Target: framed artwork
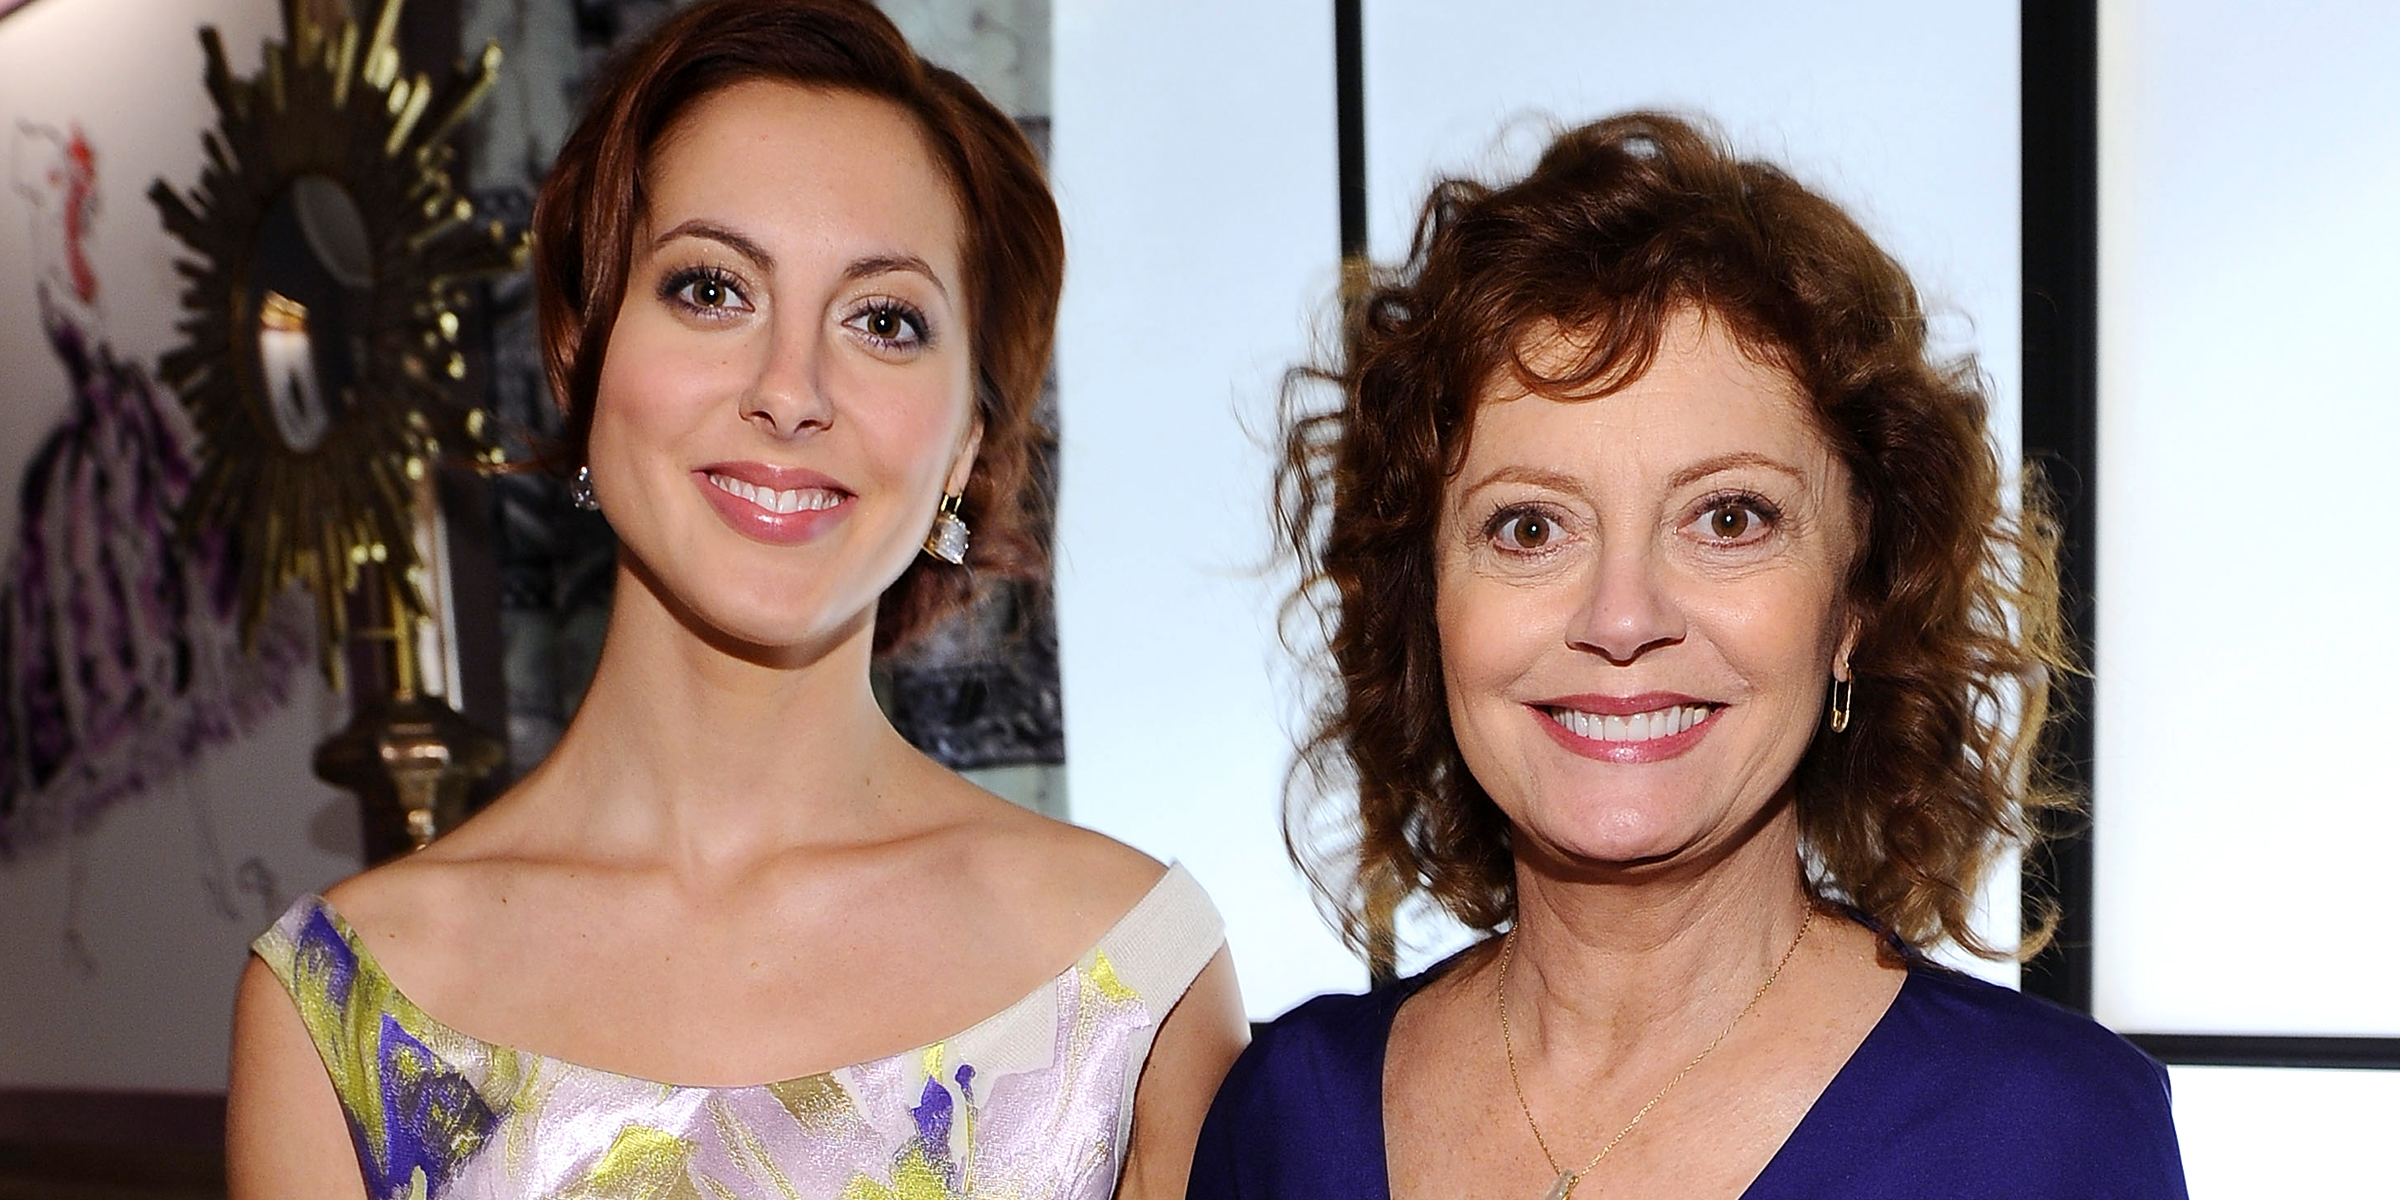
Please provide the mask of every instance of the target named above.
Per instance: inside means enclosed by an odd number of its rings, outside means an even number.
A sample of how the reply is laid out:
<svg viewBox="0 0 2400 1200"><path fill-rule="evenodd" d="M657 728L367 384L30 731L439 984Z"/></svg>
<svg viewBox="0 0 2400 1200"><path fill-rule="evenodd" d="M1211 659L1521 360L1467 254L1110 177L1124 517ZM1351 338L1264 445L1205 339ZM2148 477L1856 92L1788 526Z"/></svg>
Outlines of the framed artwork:
<svg viewBox="0 0 2400 1200"><path fill-rule="evenodd" d="M324 679L335 623L274 564L309 557L323 579L362 559L405 565L394 512L426 429L452 448L471 444L470 418L409 420L428 378L454 380L455 281L511 262L511 249L427 173L446 160L447 128L497 67L492 57L437 85L408 70L404 23L362 34L339 1L206 0L161 19L154 0L7 1L0 26L0 126L8 183L0 195L0 616L0 909L0 1013L0 1194L206 1194L222 1185L224 1052L235 977L249 941L298 892L318 890L359 868L357 805L310 776L311 754L340 696Z"/></svg>

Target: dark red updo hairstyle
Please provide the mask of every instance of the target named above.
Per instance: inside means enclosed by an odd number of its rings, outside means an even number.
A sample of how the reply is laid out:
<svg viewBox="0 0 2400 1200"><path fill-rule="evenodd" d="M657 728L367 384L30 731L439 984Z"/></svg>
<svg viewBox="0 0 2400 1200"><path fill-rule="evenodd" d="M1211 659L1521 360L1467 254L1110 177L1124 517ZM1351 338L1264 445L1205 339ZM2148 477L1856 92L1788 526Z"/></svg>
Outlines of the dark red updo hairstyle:
<svg viewBox="0 0 2400 1200"><path fill-rule="evenodd" d="M899 646L972 597L976 579L1028 578L1039 574L1046 551L1030 529L1035 412L1051 349L1064 268L1064 238L1039 157L1017 126L960 76L922 61L891 22L866 0L703 0L675 14L611 59L544 185L535 209L533 257L545 365L554 395L565 412L568 462L583 462L602 363L627 283L634 241L645 212L645 173L658 138L695 102L730 85L761 79L856 93L889 101L913 117L955 193L965 232L966 307L982 441L960 512L974 532L966 565L957 567L920 555L880 599L875 638L878 653Z"/></svg>
<svg viewBox="0 0 2400 1200"><path fill-rule="evenodd" d="M1905 271L1838 207L1770 164L1738 158L1690 122L1640 111L1561 131L1524 176L1498 185L1452 178L1432 188L1404 265L1371 274L1347 321L1341 361L1296 373L1287 394L1277 519L1304 580L1294 600L1318 613L1335 671L1290 787L1286 839L1358 950L1389 953L1392 912L1413 898L1433 902L1469 927L1490 932L1514 920L1517 894L1508 823L1465 764L1449 724L1435 617L1435 536L1445 484L1463 463L1479 397L1510 381L1552 398L1606 395L1645 374L1672 319L1694 309L1729 333L1747 355L1791 377L1816 429L1848 468L1863 542L1848 570L1843 601L1860 622L1851 723L1837 736L1821 723L1788 785L1797 805L1807 883L1820 898L1851 904L1909 947L1950 940L1979 955L2030 953L2048 934L2038 921L2020 946L1990 946L1968 923L1978 886L2008 851L2033 840L2035 811L2068 803L2037 757L2052 681L2068 665L2059 616L2055 531L2039 481L2027 480L2014 513L1973 360L1936 361L1919 299ZM1559 371L1538 371L1525 356L1549 329L1569 331L1589 352ZM1319 392L1338 392L1338 406L1311 406Z"/></svg>

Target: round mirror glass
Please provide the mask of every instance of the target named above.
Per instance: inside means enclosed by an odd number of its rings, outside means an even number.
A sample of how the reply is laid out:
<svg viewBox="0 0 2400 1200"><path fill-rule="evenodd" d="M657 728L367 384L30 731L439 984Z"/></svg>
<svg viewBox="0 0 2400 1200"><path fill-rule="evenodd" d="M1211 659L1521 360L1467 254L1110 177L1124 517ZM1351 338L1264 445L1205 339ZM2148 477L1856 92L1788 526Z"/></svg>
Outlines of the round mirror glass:
<svg viewBox="0 0 2400 1200"><path fill-rule="evenodd" d="M345 189L327 177L310 174L296 177L262 220L250 263L248 296L260 394L252 397L270 416L272 428L287 447L298 452L316 448L346 409L368 350L365 343L373 288L373 256L362 215Z"/></svg>

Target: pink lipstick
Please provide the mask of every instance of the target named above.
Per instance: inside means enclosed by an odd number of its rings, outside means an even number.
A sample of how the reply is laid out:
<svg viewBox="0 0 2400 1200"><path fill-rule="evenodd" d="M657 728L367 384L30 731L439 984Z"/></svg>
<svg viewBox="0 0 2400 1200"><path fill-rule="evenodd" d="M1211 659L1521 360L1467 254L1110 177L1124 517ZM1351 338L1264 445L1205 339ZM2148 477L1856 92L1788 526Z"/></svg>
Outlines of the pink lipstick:
<svg viewBox="0 0 2400 1200"><path fill-rule="evenodd" d="M1612 763L1634 764L1666 761L1688 752L1708 735L1725 706L1676 693L1652 692L1621 696L1586 694L1556 697L1527 705L1533 717L1556 742L1579 756Z"/></svg>
<svg viewBox="0 0 2400 1200"><path fill-rule="evenodd" d="M691 477L718 515L737 533L765 544L789 546L809 542L848 514L857 496L835 479L813 470L743 461L711 464L693 471Z"/></svg>

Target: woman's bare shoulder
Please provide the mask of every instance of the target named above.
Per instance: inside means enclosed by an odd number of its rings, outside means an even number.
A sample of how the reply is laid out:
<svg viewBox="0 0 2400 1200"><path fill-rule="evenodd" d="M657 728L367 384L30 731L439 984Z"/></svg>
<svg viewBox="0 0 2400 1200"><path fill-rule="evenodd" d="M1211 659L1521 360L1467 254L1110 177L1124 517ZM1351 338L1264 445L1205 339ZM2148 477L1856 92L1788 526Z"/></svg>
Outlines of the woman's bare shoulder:
<svg viewBox="0 0 2400 1200"><path fill-rule="evenodd" d="M1052 818L993 796L972 856L979 883L1009 907L1055 930L1079 952L1097 940L1156 886L1169 868L1154 857L1102 833Z"/></svg>
<svg viewBox="0 0 2400 1200"><path fill-rule="evenodd" d="M508 878L524 869L525 861L506 838L506 823L478 816L424 849L375 865L328 888L322 894L328 906L381 956L398 946L412 948L445 944L452 935L469 936L488 919L481 907L505 892Z"/></svg>
<svg viewBox="0 0 2400 1200"><path fill-rule="evenodd" d="M267 965L254 956L243 973L236 998L226 1114L228 1194L236 1198L303 1195L333 1198L365 1196L341 1106L311 1037L292 1001Z"/></svg>

